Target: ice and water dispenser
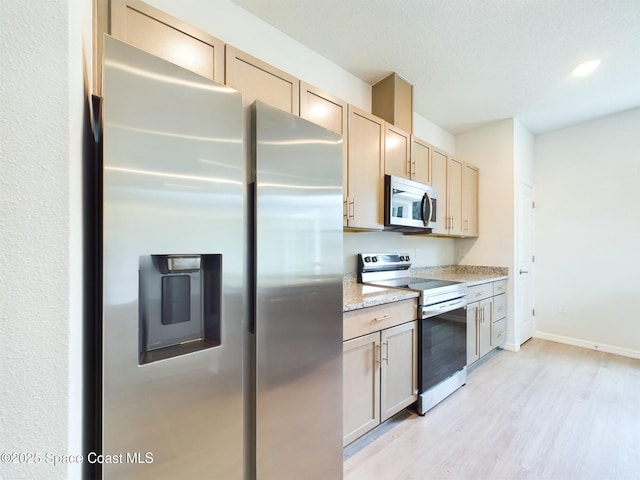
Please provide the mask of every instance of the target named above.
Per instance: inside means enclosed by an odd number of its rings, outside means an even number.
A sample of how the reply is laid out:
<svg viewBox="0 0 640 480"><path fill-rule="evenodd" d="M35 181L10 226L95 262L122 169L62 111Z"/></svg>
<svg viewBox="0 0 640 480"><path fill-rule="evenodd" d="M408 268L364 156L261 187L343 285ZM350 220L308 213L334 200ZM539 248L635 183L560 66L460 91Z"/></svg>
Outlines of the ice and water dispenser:
<svg viewBox="0 0 640 480"><path fill-rule="evenodd" d="M140 257L139 270L139 361L141 365L207 348L219 346L221 341L220 317L221 313L221 282L222 254L168 254L166 255L148 255Z"/></svg>

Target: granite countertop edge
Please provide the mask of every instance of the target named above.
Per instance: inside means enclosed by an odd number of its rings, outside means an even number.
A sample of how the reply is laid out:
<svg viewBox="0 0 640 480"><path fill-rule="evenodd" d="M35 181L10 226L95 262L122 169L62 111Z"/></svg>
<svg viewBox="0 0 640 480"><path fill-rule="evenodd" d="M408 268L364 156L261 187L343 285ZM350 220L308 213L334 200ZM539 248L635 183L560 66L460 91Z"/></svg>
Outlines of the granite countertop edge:
<svg viewBox="0 0 640 480"><path fill-rule="evenodd" d="M400 289L376 287L369 286L358 283L354 274L346 274L343 278L343 312L351 311L419 297L419 292ZM410 269L410 275L416 277L466 282L468 287L485 283L508 279L508 268L504 267L472 266L458 266L423 267Z"/></svg>

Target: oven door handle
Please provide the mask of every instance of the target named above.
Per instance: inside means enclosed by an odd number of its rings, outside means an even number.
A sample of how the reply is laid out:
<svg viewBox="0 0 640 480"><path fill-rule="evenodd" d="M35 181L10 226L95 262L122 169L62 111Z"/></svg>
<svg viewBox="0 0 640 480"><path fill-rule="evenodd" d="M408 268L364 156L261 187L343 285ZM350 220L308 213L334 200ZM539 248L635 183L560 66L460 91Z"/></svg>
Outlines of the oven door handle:
<svg viewBox="0 0 640 480"><path fill-rule="evenodd" d="M467 303L466 297L462 297L456 299L440 303L441 304L432 305L424 307L420 307L419 312L421 319L425 319L431 317L454 310L460 308L465 307Z"/></svg>

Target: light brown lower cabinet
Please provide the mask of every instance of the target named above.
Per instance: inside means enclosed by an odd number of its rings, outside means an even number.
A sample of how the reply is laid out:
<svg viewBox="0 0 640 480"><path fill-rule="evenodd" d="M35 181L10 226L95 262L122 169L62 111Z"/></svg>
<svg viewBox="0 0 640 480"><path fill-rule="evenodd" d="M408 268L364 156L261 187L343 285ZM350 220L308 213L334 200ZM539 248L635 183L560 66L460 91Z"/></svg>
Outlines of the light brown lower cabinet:
<svg viewBox="0 0 640 480"><path fill-rule="evenodd" d="M417 400L417 320L402 324L343 342L343 444L347 445Z"/></svg>
<svg viewBox="0 0 640 480"><path fill-rule="evenodd" d="M506 279L469 287L467 291L467 297L469 301L467 308L467 366L481 358L504 342L506 335L506 315L507 311L506 298Z"/></svg>
<svg viewBox="0 0 640 480"><path fill-rule="evenodd" d="M380 420L383 422L417 400L417 336L418 330L417 321L413 321L380 332L381 338L381 398L380 407L381 411Z"/></svg>
<svg viewBox="0 0 640 480"><path fill-rule="evenodd" d="M380 377L379 373L380 363L379 357L380 343L380 334L377 332L344 342L343 349L343 444L346 445L373 428L380 423Z"/></svg>

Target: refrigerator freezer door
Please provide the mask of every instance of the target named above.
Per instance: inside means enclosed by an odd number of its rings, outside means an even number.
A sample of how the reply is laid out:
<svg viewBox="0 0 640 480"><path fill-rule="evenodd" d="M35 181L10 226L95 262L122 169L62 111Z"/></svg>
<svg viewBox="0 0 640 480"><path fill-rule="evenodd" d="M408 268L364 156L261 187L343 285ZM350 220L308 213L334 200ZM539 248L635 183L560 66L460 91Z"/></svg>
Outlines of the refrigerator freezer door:
<svg viewBox="0 0 640 480"><path fill-rule="evenodd" d="M260 102L255 102L253 138L255 180L251 183L255 197L255 335L256 389L255 422L256 476L258 480L329 480L342 478L342 282L343 274L342 229L342 137L321 127Z"/></svg>
<svg viewBox="0 0 640 480"><path fill-rule="evenodd" d="M103 464L103 478L203 478L242 479L244 462L243 385L243 301L244 215L243 202L245 173L242 148L242 107L239 93L107 36L104 43L103 174L103 453L116 462ZM202 318L201 305L211 305L211 290L216 290L220 338L213 342L204 338L208 326L194 328L193 338L174 346L149 363L140 362L139 316L146 314L159 328L181 332L183 327ZM146 311L140 300L139 267L160 258L172 260L155 271L146 302L158 304ZM221 280L199 280L213 269L221 270ZM189 275L190 281L170 276L158 279L160 275ZM200 265L200 259L219 259L209 265ZM197 285L214 286L200 289Z"/></svg>

